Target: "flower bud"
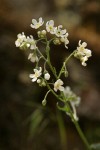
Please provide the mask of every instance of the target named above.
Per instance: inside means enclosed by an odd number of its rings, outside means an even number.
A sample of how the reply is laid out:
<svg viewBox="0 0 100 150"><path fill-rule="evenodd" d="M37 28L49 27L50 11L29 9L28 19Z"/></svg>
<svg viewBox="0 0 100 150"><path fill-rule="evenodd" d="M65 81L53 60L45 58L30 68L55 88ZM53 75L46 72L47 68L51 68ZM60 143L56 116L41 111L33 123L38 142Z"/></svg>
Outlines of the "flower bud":
<svg viewBox="0 0 100 150"><path fill-rule="evenodd" d="M53 41L54 44L56 45L60 45L61 44L61 40L60 42L59 38L55 38Z"/></svg>
<svg viewBox="0 0 100 150"><path fill-rule="evenodd" d="M47 72L44 76L45 80L49 80L50 78L50 74L48 73Z"/></svg>
<svg viewBox="0 0 100 150"><path fill-rule="evenodd" d="M38 78L37 83L41 83L41 79L39 79Z"/></svg>
<svg viewBox="0 0 100 150"><path fill-rule="evenodd" d="M41 30L43 31L38 31L37 33L39 38L45 38L46 36L46 30Z"/></svg>
<svg viewBox="0 0 100 150"><path fill-rule="evenodd" d="M45 106L47 102L45 98L42 102L42 105Z"/></svg>

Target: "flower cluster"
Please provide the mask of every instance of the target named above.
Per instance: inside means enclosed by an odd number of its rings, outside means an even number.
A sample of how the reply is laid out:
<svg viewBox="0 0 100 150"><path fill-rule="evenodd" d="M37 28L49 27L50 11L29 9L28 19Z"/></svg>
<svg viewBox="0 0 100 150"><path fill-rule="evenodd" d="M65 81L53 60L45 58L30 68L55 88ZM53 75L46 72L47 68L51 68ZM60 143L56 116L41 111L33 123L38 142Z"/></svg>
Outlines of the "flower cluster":
<svg viewBox="0 0 100 150"><path fill-rule="evenodd" d="M31 78L32 82L37 82L39 86L47 86L48 90L49 90L46 94L43 101L42 102L44 106L46 103L46 99L49 92L52 92L56 97L57 98L63 102L66 107L69 107L66 104L68 102L70 108L72 113L73 113L73 116L74 120L78 120L78 118L76 112L76 105L77 107L80 101L80 98L75 95L76 94L71 91L70 87L63 87L64 83L61 79L61 75L64 74L66 78L67 76L67 69L66 67L67 63L72 56L76 57L77 58L81 61L83 66L86 66L86 62L91 55L91 51L85 47L88 45L84 42L81 45L81 39L79 42L77 49L66 58L58 74L54 66L53 67L50 58L50 46L51 42L52 42L57 45L58 44L64 43L65 47L68 48L67 46L69 42L68 39L68 34L66 29L65 28L64 30L62 25L55 27L54 22L53 20L48 20L45 25L45 29L37 31L37 33L38 39L36 40L32 35L28 36L25 35L23 31L22 33L17 35L17 39L15 42L16 47L18 47L25 50L25 49L29 50L28 60L30 60L35 65L33 70L34 72L28 76ZM40 17L38 21L36 19L32 19L32 23L30 26L34 29L39 29L44 23L43 19ZM38 46L37 46L39 42L45 45L45 55L42 53ZM50 33L52 36L52 38L48 40L47 33ZM71 118L71 113L69 112L69 108L67 110L66 108L66 112ZM51 71L55 78L51 79L51 75L49 73ZM43 62L43 66L41 68L40 62L41 58ZM47 70L47 66L49 67L50 71Z"/></svg>
<svg viewBox="0 0 100 150"><path fill-rule="evenodd" d="M47 82L50 78L50 74L48 72L44 73L44 77L42 77L42 68L40 67L37 69L33 69L34 73L35 74L30 74L29 76L32 80L32 82L38 81L36 82L41 86L46 86L46 81L44 80L47 80Z"/></svg>
<svg viewBox="0 0 100 150"><path fill-rule="evenodd" d="M61 25L57 26L59 27L54 27L54 21L53 20L47 21L46 26L46 28L47 32L48 32L55 35L57 37L53 39L55 40L53 41L55 45L56 44L61 44L62 41L64 43L66 48L68 48L67 45L69 42L68 38L66 37L68 37L68 33L67 33L66 29L61 29L64 27Z"/></svg>
<svg viewBox="0 0 100 150"><path fill-rule="evenodd" d="M81 39L79 42L79 46L78 46L76 51L74 55L76 58L80 59L81 62L83 66L86 66L87 65L86 62L88 59L92 54L91 55L91 50L90 50L86 48L87 44L88 43L84 42L81 44Z"/></svg>
<svg viewBox="0 0 100 150"><path fill-rule="evenodd" d="M66 48L68 48L67 45L69 43L68 38L68 34L66 30L67 29L62 29L63 27L64 26L60 25L57 27L54 26L54 21L52 20L50 20L46 22L46 30L40 31L38 31L38 35L40 38L44 38L42 37L46 36L46 31L50 33L51 34L55 35L57 37L54 37L54 41L53 39L54 44L59 44L64 43ZM30 26L35 29L37 29L43 25L44 23L43 19L41 18L39 18L39 22L38 22L34 19L32 19L32 24Z"/></svg>
<svg viewBox="0 0 100 150"><path fill-rule="evenodd" d="M32 35L26 37L26 36L23 31L22 34L18 34L17 36L18 38L15 42L16 47L18 47L22 49L27 49L28 48L32 50L33 50L37 49L36 42L33 37Z"/></svg>

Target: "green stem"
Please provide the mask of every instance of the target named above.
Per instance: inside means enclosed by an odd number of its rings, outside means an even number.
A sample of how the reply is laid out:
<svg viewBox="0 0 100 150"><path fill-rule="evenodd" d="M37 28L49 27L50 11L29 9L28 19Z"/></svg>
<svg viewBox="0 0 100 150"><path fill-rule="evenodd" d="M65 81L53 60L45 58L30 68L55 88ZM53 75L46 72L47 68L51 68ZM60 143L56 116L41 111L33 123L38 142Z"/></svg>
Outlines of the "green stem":
<svg viewBox="0 0 100 150"><path fill-rule="evenodd" d="M83 142L87 148L87 150L91 150L91 148L83 132L80 127L78 122L74 119L73 113L68 102L66 102L66 98L64 94L65 93L62 93L64 101L65 101L65 105L66 105L70 112L70 116L79 134Z"/></svg>
<svg viewBox="0 0 100 150"><path fill-rule="evenodd" d="M50 42L48 40L47 43L47 47L46 48L47 60L42 53L41 53L39 49L37 49L37 51L44 60L46 63L47 61L47 63L51 70L56 79L57 79L57 77L56 73L51 64L49 50L50 52L50 47L49 46Z"/></svg>
<svg viewBox="0 0 100 150"><path fill-rule="evenodd" d="M61 69L59 73L58 78L58 80L63 72L63 70L65 66L71 57L74 55L75 51L73 51L65 60Z"/></svg>
<svg viewBox="0 0 100 150"><path fill-rule="evenodd" d="M45 80L47 87L57 99L63 101L62 98L59 97L52 89L49 85L46 80Z"/></svg>
<svg viewBox="0 0 100 150"><path fill-rule="evenodd" d="M70 116L79 134L81 138L87 149L87 150L91 150L91 148L87 140L80 127L77 121L74 119L72 111L68 103L65 103L68 108L70 112ZM46 81L48 89L51 90L52 94L59 100L63 101L64 103L65 99L65 96L63 96L63 99L58 96L51 88L47 82Z"/></svg>
<svg viewBox="0 0 100 150"><path fill-rule="evenodd" d="M46 61L47 61L43 54L38 50L40 49L37 49L38 52L42 58Z"/></svg>
<svg viewBox="0 0 100 150"><path fill-rule="evenodd" d="M56 73L51 64L49 51L50 49L49 44L51 43L47 42L46 55L47 53L47 59L44 57L42 53L38 50L37 50L40 55L42 56L45 61L47 61L47 63L49 66L52 72L56 79L59 79L63 71L64 67L64 65L66 65L70 58L74 55L75 51L72 51L74 52L70 54L69 57L66 58L64 63L59 73L58 78L56 74ZM85 136L82 131L77 121L74 119L72 111L68 103L66 103L66 106L69 108L70 112L71 119L72 119L75 126L84 144L86 145L87 149L87 150L91 150L91 148L86 138L85 137ZM46 80L46 83L48 88L57 99L64 102L65 101L65 97L63 93L63 98L59 97L52 89L47 82Z"/></svg>
<svg viewBox="0 0 100 150"><path fill-rule="evenodd" d="M87 140L80 127L77 121L75 120L73 120L75 126L84 144L86 145L87 149L87 150L91 150L91 148Z"/></svg>
<svg viewBox="0 0 100 150"><path fill-rule="evenodd" d="M52 72L56 79L57 79L57 76L55 71L51 64L50 57L50 48L49 44L50 46L50 41L47 41L46 53L47 55L47 62Z"/></svg>

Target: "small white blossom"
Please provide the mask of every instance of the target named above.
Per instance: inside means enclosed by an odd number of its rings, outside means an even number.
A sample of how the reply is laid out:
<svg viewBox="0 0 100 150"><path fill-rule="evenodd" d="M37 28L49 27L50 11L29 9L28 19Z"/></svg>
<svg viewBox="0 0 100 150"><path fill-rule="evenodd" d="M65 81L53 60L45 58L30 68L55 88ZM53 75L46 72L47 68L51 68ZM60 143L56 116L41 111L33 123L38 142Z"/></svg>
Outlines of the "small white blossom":
<svg viewBox="0 0 100 150"><path fill-rule="evenodd" d="M64 26L60 25L57 27L56 27L54 31L55 31L55 35L59 38L59 41L64 43L66 48L68 48L67 45L69 42L68 38L68 34L66 30L67 29L63 29L62 31L62 27Z"/></svg>
<svg viewBox="0 0 100 150"><path fill-rule="evenodd" d="M81 44L81 39L79 42L79 46L78 46L76 51L74 55L76 58L80 59L80 61L81 61L83 66L86 66L86 62L90 56L92 56L91 52L92 51L86 48L87 44L88 43L84 42Z"/></svg>
<svg viewBox="0 0 100 150"><path fill-rule="evenodd" d="M34 53L30 53L28 57L29 60L34 63L34 62L38 62L38 58L36 54Z"/></svg>
<svg viewBox="0 0 100 150"><path fill-rule="evenodd" d="M31 50L33 50L37 49L36 42L31 34L29 38L29 36L27 36L26 43L27 47L30 47Z"/></svg>
<svg viewBox="0 0 100 150"><path fill-rule="evenodd" d="M69 48L67 46L69 43L69 41L67 37L68 37L68 33L66 33L62 38L61 36L60 41L64 43L66 48Z"/></svg>
<svg viewBox="0 0 100 150"><path fill-rule="evenodd" d="M50 74L48 73L47 72L44 76L45 80L49 80L50 78Z"/></svg>
<svg viewBox="0 0 100 150"><path fill-rule="evenodd" d="M36 19L32 19L32 24L30 26L35 29L37 29L44 24L44 22L42 18L43 17L40 17L38 23Z"/></svg>
<svg viewBox="0 0 100 150"><path fill-rule="evenodd" d="M81 60L83 66L86 66L87 65L86 62L88 59L88 58L89 57L85 56L79 59Z"/></svg>
<svg viewBox="0 0 100 150"><path fill-rule="evenodd" d="M16 47L21 47L22 43L26 41L26 35L25 37L24 32L21 33L23 34L18 34L17 37L18 38L15 42Z"/></svg>
<svg viewBox="0 0 100 150"><path fill-rule="evenodd" d="M47 21L46 26L46 28L47 32L51 32L49 33L53 34L55 33L54 21L52 20L49 21Z"/></svg>
<svg viewBox="0 0 100 150"><path fill-rule="evenodd" d="M64 91L64 87L61 85L63 85L63 81L60 79L58 79L54 84L54 89L57 93L57 90Z"/></svg>
<svg viewBox="0 0 100 150"><path fill-rule="evenodd" d="M55 28L55 35L58 37L64 37L64 36L66 33L66 29L62 30L62 27L64 26L60 25L59 26Z"/></svg>
<svg viewBox="0 0 100 150"><path fill-rule="evenodd" d="M39 77L41 76L42 72L42 68L40 67L38 71L38 69L34 69L34 74L30 74L29 77L32 78L32 82L35 82L38 78Z"/></svg>

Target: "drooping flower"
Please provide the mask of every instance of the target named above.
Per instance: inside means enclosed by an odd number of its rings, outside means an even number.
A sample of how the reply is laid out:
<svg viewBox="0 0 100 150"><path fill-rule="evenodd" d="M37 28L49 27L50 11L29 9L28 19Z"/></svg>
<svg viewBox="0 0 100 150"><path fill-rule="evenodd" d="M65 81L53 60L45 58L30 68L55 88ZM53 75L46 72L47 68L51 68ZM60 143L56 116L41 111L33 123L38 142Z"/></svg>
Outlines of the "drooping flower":
<svg viewBox="0 0 100 150"><path fill-rule="evenodd" d="M61 85L63 85L63 81L60 79L58 79L54 84L54 91L58 92L57 91L57 90L62 91L64 91L64 87Z"/></svg>
<svg viewBox="0 0 100 150"><path fill-rule="evenodd" d="M45 80L49 80L50 78L50 74L49 73L45 73L44 76Z"/></svg>
<svg viewBox="0 0 100 150"><path fill-rule="evenodd" d="M34 74L30 74L29 77L32 78L32 82L35 82L38 78L39 77L41 76L42 72L42 68L40 66L39 69L34 69Z"/></svg>
<svg viewBox="0 0 100 150"><path fill-rule="evenodd" d="M79 46L78 46L76 51L74 55L76 58L80 59L81 62L83 66L86 66L87 65L86 62L90 56L92 56L91 52L92 51L86 48L87 44L88 43L84 42L81 44L81 39L79 42Z"/></svg>
<svg viewBox="0 0 100 150"><path fill-rule="evenodd" d="M34 63L34 62L38 62L38 58L36 54L34 53L30 53L28 57L29 60Z"/></svg>
<svg viewBox="0 0 100 150"><path fill-rule="evenodd" d="M36 19L32 19L32 24L30 26L35 29L37 29L44 24L44 22L42 18L43 17L40 17L38 22Z"/></svg>
<svg viewBox="0 0 100 150"><path fill-rule="evenodd" d="M54 21L52 20L48 21L47 20L46 27L47 32L50 32L51 34L55 34L55 32Z"/></svg>
<svg viewBox="0 0 100 150"><path fill-rule="evenodd" d="M64 88L64 91L63 91L67 101L69 101L73 111L73 116L76 121L78 120L78 118L76 110L76 105L77 107L80 103L80 99L81 100L79 96L78 96L73 92L69 86L68 86ZM67 114L70 115L70 113Z"/></svg>
<svg viewBox="0 0 100 150"><path fill-rule="evenodd" d="M66 33L62 38L61 36L60 41L64 43L66 48L69 48L67 46L69 43L68 37L68 33Z"/></svg>

